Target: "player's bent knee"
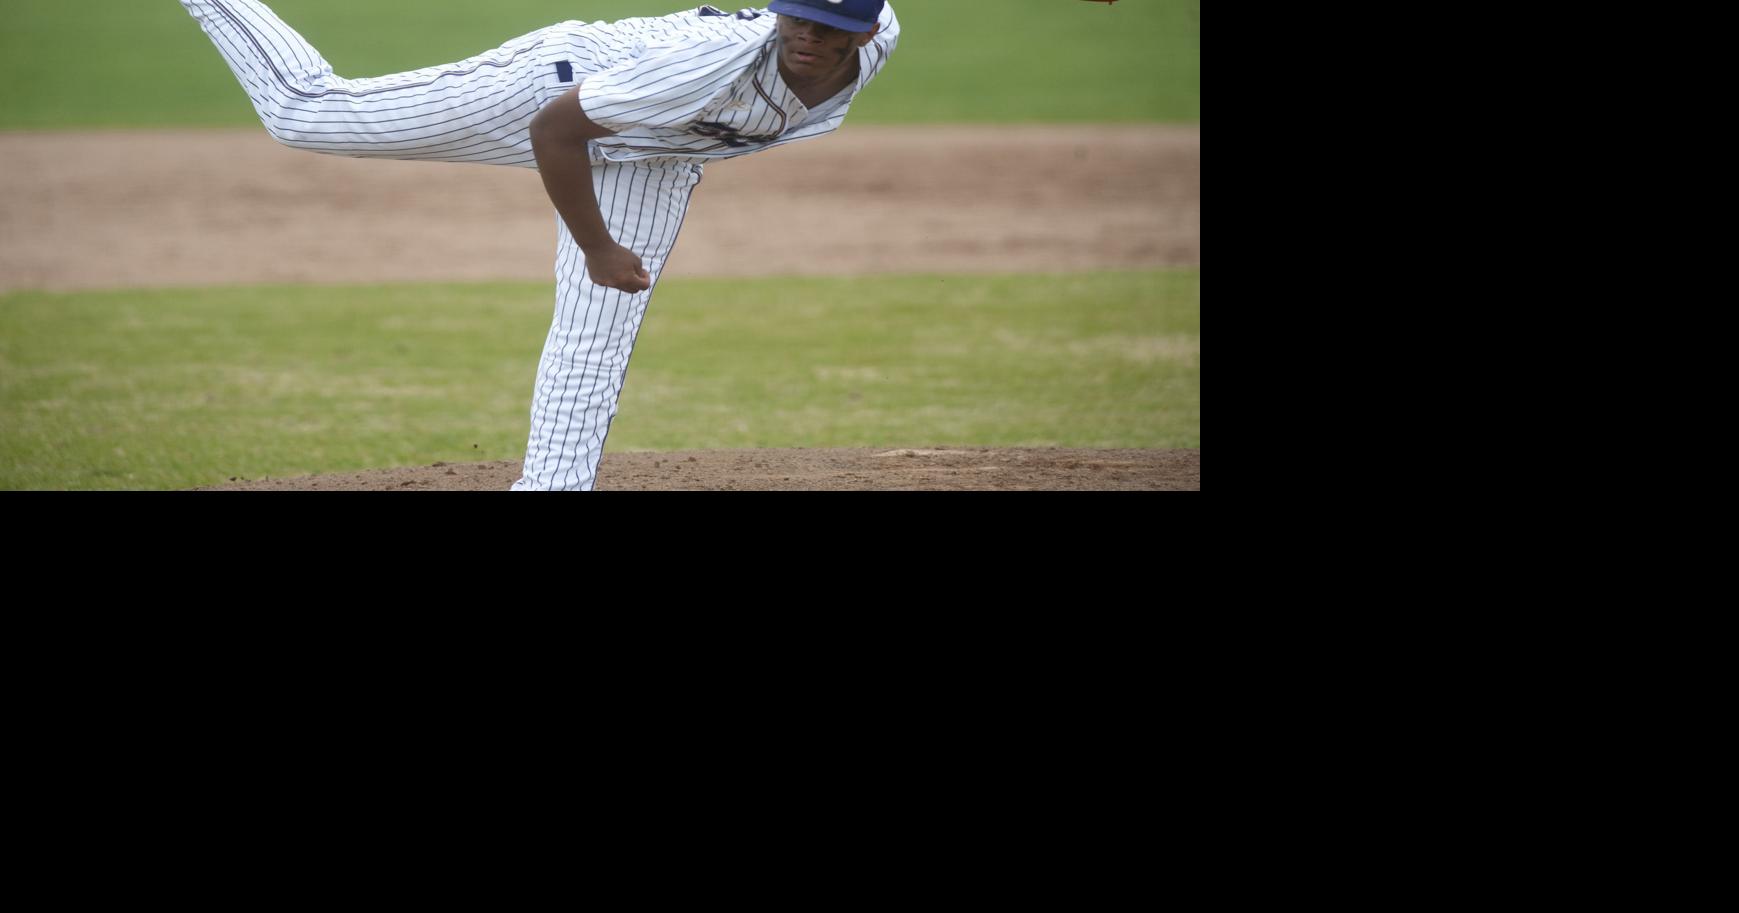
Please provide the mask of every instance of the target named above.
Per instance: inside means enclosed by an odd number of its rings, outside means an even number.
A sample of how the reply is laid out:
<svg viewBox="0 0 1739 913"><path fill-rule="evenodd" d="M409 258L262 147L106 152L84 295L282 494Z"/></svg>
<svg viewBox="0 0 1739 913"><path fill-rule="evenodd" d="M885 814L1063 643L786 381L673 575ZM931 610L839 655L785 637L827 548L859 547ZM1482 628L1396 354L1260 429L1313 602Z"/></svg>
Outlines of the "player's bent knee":
<svg viewBox="0 0 1739 913"><path fill-rule="evenodd" d="M312 151L321 151L321 147L314 143L315 135L307 131L295 127L288 123L269 116L261 116L262 124L273 140L287 147Z"/></svg>

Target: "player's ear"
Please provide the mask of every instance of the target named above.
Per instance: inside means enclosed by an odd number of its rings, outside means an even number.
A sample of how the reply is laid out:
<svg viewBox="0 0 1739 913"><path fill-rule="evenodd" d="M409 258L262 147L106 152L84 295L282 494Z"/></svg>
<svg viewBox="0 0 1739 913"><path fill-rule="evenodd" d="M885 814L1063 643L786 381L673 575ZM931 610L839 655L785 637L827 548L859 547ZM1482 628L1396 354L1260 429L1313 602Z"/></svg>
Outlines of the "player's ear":
<svg viewBox="0 0 1739 913"><path fill-rule="evenodd" d="M860 48L866 45L879 31L880 27L879 21L869 32L861 33L859 38L856 43Z"/></svg>

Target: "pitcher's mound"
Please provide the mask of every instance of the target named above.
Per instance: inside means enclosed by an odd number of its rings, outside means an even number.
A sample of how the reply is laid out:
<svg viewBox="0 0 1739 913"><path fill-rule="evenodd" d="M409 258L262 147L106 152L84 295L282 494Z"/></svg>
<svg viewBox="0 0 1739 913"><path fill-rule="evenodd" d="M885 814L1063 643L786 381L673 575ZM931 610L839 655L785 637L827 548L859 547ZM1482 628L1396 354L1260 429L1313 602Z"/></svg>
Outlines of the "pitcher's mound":
<svg viewBox="0 0 1739 913"><path fill-rule="evenodd" d="M940 448L936 449L793 449L607 453L600 464L596 491L705 490L1103 490L1200 491L1200 449L1144 450ZM193 490L506 491L521 474L519 460L478 463L436 463L430 466L282 479L245 480Z"/></svg>

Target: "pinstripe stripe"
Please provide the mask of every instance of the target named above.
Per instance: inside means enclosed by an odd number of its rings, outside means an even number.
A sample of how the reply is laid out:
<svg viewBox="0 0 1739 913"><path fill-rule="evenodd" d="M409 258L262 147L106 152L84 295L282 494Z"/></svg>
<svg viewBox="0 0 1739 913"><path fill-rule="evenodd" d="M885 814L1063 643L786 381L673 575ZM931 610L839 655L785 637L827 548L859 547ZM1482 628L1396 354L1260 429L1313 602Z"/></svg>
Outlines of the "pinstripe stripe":
<svg viewBox="0 0 1739 913"><path fill-rule="evenodd" d="M578 442L578 448L563 448L573 458L561 474L563 488L581 484L579 475L591 461L591 450L599 437L600 410L607 412L614 400L608 393L612 386L612 377L617 369L617 346L623 322L621 316L626 309L630 314L640 294L609 290L599 300L597 325L588 328L589 342L583 364L596 368L592 374L582 376L588 401L577 410L583 419L573 430L572 439ZM615 194L623 203L619 217L611 206L612 232L624 247L645 249L636 242L633 229L627 224L630 215L638 220L641 204L636 206L635 181L645 170L628 166L613 166L617 172L614 178ZM605 301L609 308L607 318L604 311ZM625 178L627 185L626 192L621 188Z"/></svg>
<svg viewBox="0 0 1739 913"><path fill-rule="evenodd" d="M595 326L601 324L605 307L614 298L619 299L623 292L595 285L589 277L589 268L584 271L576 291L586 300L585 312L573 336L573 349L577 356L582 340L586 347L585 356L577 361L578 369L568 369L564 361L565 372L558 402L563 404L568 400L576 382L583 388L590 380L585 369L596 364L594 357L598 335ZM620 178L628 166L606 166L599 171L596 189L602 215L613 236L617 234L621 223L616 214L616 206L619 200L626 206L626 199L620 192ZM565 410L564 420L555 429L557 459L551 473L558 479L567 477L564 459L580 457L568 444L583 428L590 411L583 405ZM580 430L574 427L576 417L581 425Z"/></svg>
<svg viewBox="0 0 1739 913"><path fill-rule="evenodd" d="M279 115L278 120L305 123L327 123L373 125L424 119L430 114L418 114L392 118L373 116L391 112L426 107L451 101L446 96L421 100L413 104L396 107L354 112L369 115L368 120L346 120L330 114L313 118L298 118ZM476 86L461 92L457 104L461 106L485 99L481 98L465 99L480 90L482 86ZM496 88L495 93L486 97L493 103L494 99L510 95L519 87L508 84Z"/></svg>
<svg viewBox="0 0 1739 913"><path fill-rule="evenodd" d="M609 326L612 332L604 335L604 357L610 369L601 379L606 386L607 394L602 426L597 425L598 416L588 413L588 422L582 433L581 455L588 456L596 449L601 460L602 443L621 389L615 378L625 373L627 361L622 347L624 334L619 328L626 330L626 334L630 339L638 323L636 315L650 298L649 291L628 295L618 294ZM650 178L650 169L636 168L629 174L627 199L640 201L632 213L633 225L627 225L628 213L625 205L623 219L624 235L623 246L646 250L640 235L640 226L647 208L656 208L656 196L649 199L634 191L636 177ZM628 326L623 329L623 322L616 316L625 305L628 312ZM581 480L574 474L569 484L578 484ZM569 472L574 473L586 467L578 465ZM589 356L588 363L597 364L597 359Z"/></svg>
<svg viewBox="0 0 1739 913"><path fill-rule="evenodd" d="M582 431L582 452L588 463L596 447L600 449L605 428L614 409L619 388L615 379L625 371L624 342L625 333L631 333L635 316L649 298L649 292L616 293L607 332L602 333L602 365L597 357L590 358L588 363L600 365L598 381L603 383L602 410L586 409L588 421ZM626 176L628 185L621 219L623 244L633 249L646 250L639 231L647 208L655 206L656 200L644 198L645 186L638 193L635 189L637 180L649 185L652 170L635 166ZM572 484L580 483L576 476ZM601 459L601 449L596 451Z"/></svg>
<svg viewBox="0 0 1739 913"><path fill-rule="evenodd" d="M590 305L591 297L582 293L581 286L587 282L587 265L583 254L570 234L563 232L563 242L574 247L574 254L570 260L566 281L558 288L562 330L552 336L551 342L555 347L553 360L549 364L550 384L547 402L552 403L547 408L552 414L546 421L545 434L553 439L556 432L555 425L570 417L562 405L566 398L565 386L569 372L570 358L566 351L567 344L575 339L573 329L585 320L582 308ZM556 447L548 447L544 459L558 459L560 450ZM554 386L558 380L564 385L559 393Z"/></svg>
<svg viewBox="0 0 1739 913"><path fill-rule="evenodd" d="M636 99L658 92L666 84L686 84L685 75L703 71L709 66L740 54L741 46L733 42L714 41L651 58L644 63L622 72L611 82L628 90L627 94Z"/></svg>
<svg viewBox="0 0 1739 913"><path fill-rule="evenodd" d="M251 100L257 100L270 90L258 56L242 50L240 42L245 39L245 32L226 20L219 22L201 20L203 26L217 46L220 52L247 89Z"/></svg>
<svg viewBox="0 0 1739 913"><path fill-rule="evenodd" d="M468 70L445 71L424 82L407 85L396 85L357 92L341 89L327 89L316 92L304 92L277 67L277 55L266 52L238 14L230 9L230 5L243 0L210 0L213 6L236 24L260 52L262 57L271 67L280 84L286 91L304 98L322 98L330 96L364 97L382 92L424 87L446 77L463 77L476 72L486 66L507 67L521 56L540 47L541 41L520 49L504 62L485 61ZM300 35L289 29L273 16L262 23L262 27L273 32L299 55L313 56L308 68L330 72L330 66L318 56Z"/></svg>
<svg viewBox="0 0 1739 913"><path fill-rule="evenodd" d="M606 307L622 295L621 291L598 286L590 279L588 266L578 291L585 298L586 307L573 339L575 366L565 373L560 399L564 403L573 395L578 395L592 380L586 370L597 363L594 356L598 338L596 327L601 324ZM559 443L555 450L558 455L552 474L558 479L565 479L568 474L568 462L581 457L570 444L583 429L590 416L584 404L564 410L564 420L556 426L556 436ZM608 184L608 189L598 195L600 210L615 235L614 226L619 224L615 212L616 203L623 199L619 189L622 166L605 166L600 179ZM582 343L585 348L584 355L579 354Z"/></svg>
<svg viewBox="0 0 1739 913"><path fill-rule="evenodd" d="M556 379L561 375L559 357L565 329L571 325L573 305L577 297L571 294L576 281L573 277L576 267L583 268L581 252L563 221L558 215L558 245L556 314L546 338L545 349L540 361L539 376L533 402L531 430L523 472L528 478L535 464L540 464L547 459L542 443L547 440L552 420L549 403Z"/></svg>
<svg viewBox="0 0 1739 913"><path fill-rule="evenodd" d="M633 108L622 108L627 102L612 103L607 101L602 104L598 116L604 118L600 123L613 128L631 129L637 127L678 127L691 122L705 111L706 107L695 103L715 96L721 87L709 81L685 93L665 98L659 98ZM673 74L673 78L689 77L706 71L697 68ZM631 83L625 90L635 91ZM586 95L582 94L582 106L586 101ZM648 111L657 116L648 117ZM589 114L594 109L587 107Z"/></svg>
<svg viewBox="0 0 1739 913"><path fill-rule="evenodd" d="M693 170L694 180L689 184L687 192L679 198L664 187L662 178L659 199L668 201L660 210L660 216L665 219L665 228L657 247L663 254L658 271L654 274L652 285L647 291L645 304L640 308L629 334L629 346L618 381L612 397L609 418L597 447L598 459L591 462L592 483L595 483L595 474L614 418L621 393L625 386L626 374L632 363L632 353L652 297L661 278L665 262L673 251L694 193L700 182L699 165L683 166ZM673 176L676 171L666 171L665 178Z"/></svg>
<svg viewBox="0 0 1739 913"><path fill-rule="evenodd" d="M787 122L787 115L784 109L775 102L762 85L758 77L751 81L756 92L777 115L779 119L779 127L771 132L775 135L784 133Z"/></svg>
<svg viewBox="0 0 1739 913"><path fill-rule="evenodd" d="M431 130L457 123L455 127L439 132L426 133L410 139L398 140L373 139L369 133L354 131L297 131L297 144L317 146L332 145L358 145L354 141L306 139L311 135L357 135L369 137L360 144L384 154L425 149L460 141L482 134L492 140L501 139L488 134L523 118L528 120L537 113L537 109L525 110L538 102L538 98L528 98L507 111L478 123L462 118L443 121L425 126L422 130ZM456 134L457 139L430 143L426 141ZM400 147L402 143L420 144ZM410 132L394 130L389 133Z"/></svg>
<svg viewBox="0 0 1739 913"><path fill-rule="evenodd" d="M631 308L637 293L595 288L597 305L593 312L598 320L586 330L589 338L583 364L588 370L579 372L586 401L576 409L581 421L570 425L567 440L579 443L577 448L564 448L564 453L572 458L561 474L564 487L579 483L573 476L591 460L586 448L593 437L600 407L607 409L609 405L600 394L599 385L608 390L610 372L614 369L613 346L624 307ZM627 247L634 243L626 224L631 208L636 205L633 193L633 184L641 169L630 166L612 166L612 200L608 212L612 235L623 239L620 243ZM617 201L621 203L621 213L617 212Z"/></svg>
<svg viewBox="0 0 1739 913"><path fill-rule="evenodd" d="M529 120L552 94L550 82L537 66L539 49L561 30L555 27L523 36L467 62L367 80L346 80L335 76L318 52L256 0L183 0L183 4L200 22L250 95L263 123L280 142L299 148L346 156L536 166L529 141Z"/></svg>
<svg viewBox="0 0 1739 913"><path fill-rule="evenodd" d="M280 34L275 42L269 36L256 36L243 19L221 3L215 4L220 12L230 17L246 37L257 45L262 39L272 44L272 52L268 53L261 46L262 56L269 60L277 56L294 55L300 67L306 70L318 69L320 63L314 56L302 51L299 42L284 42Z"/></svg>
<svg viewBox="0 0 1739 913"><path fill-rule="evenodd" d="M346 134L383 135L428 130L460 123L456 130L475 124L476 118L483 117L493 119L509 103L530 93L535 96L529 101L536 101L542 87L521 81L517 84L509 84L499 96L490 96L486 105L467 111L462 104L458 110L450 108L436 112L388 121L363 121L345 120L333 117L331 112L308 110L300 112L317 115L311 119L274 116L273 120L303 123L367 127L367 130L306 130L301 132L309 134ZM379 128L379 124L418 119L424 122L418 126L402 128ZM507 111L516 110L528 102L520 101ZM439 104L447 99L442 98L433 101ZM395 140L379 140L384 143Z"/></svg>

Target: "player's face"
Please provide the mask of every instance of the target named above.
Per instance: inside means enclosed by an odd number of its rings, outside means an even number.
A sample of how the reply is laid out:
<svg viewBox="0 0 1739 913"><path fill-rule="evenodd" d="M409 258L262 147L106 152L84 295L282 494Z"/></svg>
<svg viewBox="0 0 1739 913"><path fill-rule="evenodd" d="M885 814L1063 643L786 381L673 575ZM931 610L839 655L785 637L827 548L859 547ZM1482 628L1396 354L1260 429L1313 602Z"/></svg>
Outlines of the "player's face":
<svg viewBox="0 0 1739 913"><path fill-rule="evenodd" d="M850 32L812 21L791 16L779 15L778 24L780 60L786 73L805 81L819 81L841 76L848 72L855 61L855 52L872 38L873 32Z"/></svg>

